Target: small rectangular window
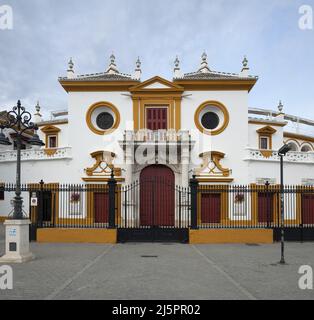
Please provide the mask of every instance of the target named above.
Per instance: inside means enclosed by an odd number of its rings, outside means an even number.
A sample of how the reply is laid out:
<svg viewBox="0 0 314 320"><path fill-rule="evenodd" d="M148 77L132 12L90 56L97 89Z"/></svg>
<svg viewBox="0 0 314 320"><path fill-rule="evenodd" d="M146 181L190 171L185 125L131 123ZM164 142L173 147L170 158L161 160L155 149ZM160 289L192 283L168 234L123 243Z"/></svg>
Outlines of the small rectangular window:
<svg viewBox="0 0 314 320"><path fill-rule="evenodd" d="M269 138L267 137L261 137L260 140L260 149L266 150L269 149L269 145L268 141L269 143Z"/></svg>
<svg viewBox="0 0 314 320"><path fill-rule="evenodd" d="M57 146L57 137L55 136L48 136L48 148L56 148Z"/></svg>

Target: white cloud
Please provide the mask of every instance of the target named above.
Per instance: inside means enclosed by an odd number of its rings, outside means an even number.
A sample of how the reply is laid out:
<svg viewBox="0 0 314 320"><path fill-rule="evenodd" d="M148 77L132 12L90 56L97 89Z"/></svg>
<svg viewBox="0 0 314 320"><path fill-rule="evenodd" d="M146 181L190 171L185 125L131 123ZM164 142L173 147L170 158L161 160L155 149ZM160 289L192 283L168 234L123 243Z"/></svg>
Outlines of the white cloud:
<svg viewBox="0 0 314 320"><path fill-rule="evenodd" d="M88 73L104 71L108 63L109 56L114 50L119 68L122 72L132 73L137 56L141 56L144 79L157 74L171 79L174 58L178 53L184 73L193 71L199 66L200 56L203 50L207 51L210 65L213 69L230 72L239 72L243 55L248 55L252 73L260 75L260 79L250 95L251 106L274 108L279 99L285 101L286 111L313 118L313 103L312 74L314 66L312 60L314 47L313 32L304 33L297 28L299 6L304 3L298 0L257 1L193 0L125 0L107 1L99 0L80 1L30 0L26 1L6 0L14 9L14 30L0 33L0 106L7 105L20 98L33 107L38 99L45 108L65 108L67 101L67 96L57 81L58 76L64 75L68 58L72 55L77 73Z"/></svg>

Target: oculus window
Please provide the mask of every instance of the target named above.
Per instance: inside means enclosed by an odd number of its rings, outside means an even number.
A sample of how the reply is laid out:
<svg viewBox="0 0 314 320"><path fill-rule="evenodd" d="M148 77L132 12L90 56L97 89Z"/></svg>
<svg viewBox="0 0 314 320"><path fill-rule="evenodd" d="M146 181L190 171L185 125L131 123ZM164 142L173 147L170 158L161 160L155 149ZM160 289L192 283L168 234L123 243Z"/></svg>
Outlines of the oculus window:
<svg viewBox="0 0 314 320"><path fill-rule="evenodd" d="M95 133L100 135L109 134L115 130L119 126L120 122L120 115L118 109L112 104L108 102L97 102L89 107L86 116L86 122L89 129Z"/></svg>

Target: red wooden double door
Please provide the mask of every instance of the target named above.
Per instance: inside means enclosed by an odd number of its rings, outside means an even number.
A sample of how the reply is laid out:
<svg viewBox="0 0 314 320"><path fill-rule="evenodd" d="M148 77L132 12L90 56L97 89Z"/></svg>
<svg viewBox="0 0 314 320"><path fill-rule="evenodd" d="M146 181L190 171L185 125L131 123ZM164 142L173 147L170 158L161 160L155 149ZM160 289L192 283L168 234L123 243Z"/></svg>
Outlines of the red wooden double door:
<svg viewBox="0 0 314 320"><path fill-rule="evenodd" d="M140 176L140 226L152 226L156 227L165 226L175 226L175 179L173 171L165 165L152 165L143 169Z"/></svg>

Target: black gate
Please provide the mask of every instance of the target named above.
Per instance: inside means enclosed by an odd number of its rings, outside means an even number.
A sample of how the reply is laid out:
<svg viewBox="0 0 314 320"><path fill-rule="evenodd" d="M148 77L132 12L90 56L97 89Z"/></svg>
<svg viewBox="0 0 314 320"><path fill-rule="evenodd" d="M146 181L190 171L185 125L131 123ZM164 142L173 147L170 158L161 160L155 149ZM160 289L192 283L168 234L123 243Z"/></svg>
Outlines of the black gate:
<svg viewBox="0 0 314 320"><path fill-rule="evenodd" d="M118 242L179 242L186 243L189 239L189 234L188 229L190 225L190 193L189 188L176 186L169 180L163 177L151 177L117 189L121 196L121 211L120 218L118 222Z"/></svg>

